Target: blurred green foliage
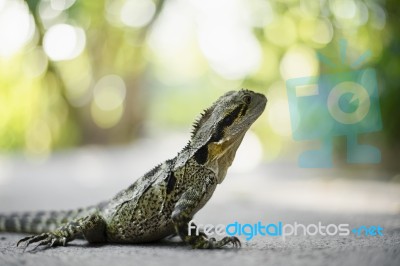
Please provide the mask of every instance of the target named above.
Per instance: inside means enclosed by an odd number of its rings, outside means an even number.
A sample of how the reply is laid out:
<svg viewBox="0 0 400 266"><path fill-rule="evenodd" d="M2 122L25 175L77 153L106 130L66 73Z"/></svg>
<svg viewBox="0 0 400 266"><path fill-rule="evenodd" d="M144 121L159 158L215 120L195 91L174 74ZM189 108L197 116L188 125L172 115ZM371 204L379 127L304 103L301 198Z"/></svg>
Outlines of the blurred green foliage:
<svg viewBox="0 0 400 266"><path fill-rule="evenodd" d="M313 76L330 71L328 67L318 61L317 52L339 63L339 39L346 39L350 49L346 59L350 64L368 49L373 53L364 66L373 66L378 70L385 141L392 146L400 144L397 135L400 131L398 100L400 95L398 87L400 75L399 9L396 0L221 0L216 1L184 0L155 1L149 0L118 0L96 1L70 0L0 0L0 149L4 151L23 150L28 154L45 155L55 149L91 143L111 144L129 141L143 131L143 124L157 125L156 128L187 125L197 114L225 91L244 87L266 93L270 99L269 107L256 127L256 132L263 135L261 142L268 138L269 158L279 157L291 141L290 117L288 111L285 81L291 77Z"/></svg>

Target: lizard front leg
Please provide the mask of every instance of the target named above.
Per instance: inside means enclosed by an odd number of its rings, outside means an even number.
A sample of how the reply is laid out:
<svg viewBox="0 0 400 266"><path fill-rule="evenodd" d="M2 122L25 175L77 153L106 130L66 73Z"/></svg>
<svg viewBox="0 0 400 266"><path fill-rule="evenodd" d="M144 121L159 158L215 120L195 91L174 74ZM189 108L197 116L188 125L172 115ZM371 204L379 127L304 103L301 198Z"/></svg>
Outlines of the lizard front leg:
<svg viewBox="0 0 400 266"><path fill-rule="evenodd" d="M199 203L202 199L204 195L202 192L194 189L190 189L183 194L176 204L174 210L172 214L172 219L176 230L178 234L184 242L190 245L194 248L203 249L208 249L219 248L224 246L230 243L235 247L240 247L241 245L239 239L235 237L225 237L221 240L218 241L214 238L208 238L204 233L200 233L200 235L195 235L196 229L196 225L192 224L192 228L194 228L189 235L188 224L192 218L192 214L197 207Z"/></svg>
<svg viewBox="0 0 400 266"><path fill-rule="evenodd" d="M21 239L17 244L17 246L22 243L26 241L25 248L29 246L30 244L37 243L33 250L40 246L46 246L50 247L63 245L64 246L69 242L75 239L77 236L82 235L91 243L106 242L106 238L105 233L106 223L99 214L92 214L85 217L75 219L61 226L54 231L31 236Z"/></svg>

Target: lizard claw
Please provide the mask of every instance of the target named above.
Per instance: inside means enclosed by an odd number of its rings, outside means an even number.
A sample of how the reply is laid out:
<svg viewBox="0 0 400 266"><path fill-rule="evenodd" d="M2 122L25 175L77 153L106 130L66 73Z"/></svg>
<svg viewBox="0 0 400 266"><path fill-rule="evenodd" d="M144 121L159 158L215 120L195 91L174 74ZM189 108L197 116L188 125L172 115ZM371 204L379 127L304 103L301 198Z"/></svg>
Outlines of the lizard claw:
<svg viewBox="0 0 400 266"><path fill-rule="evenodd" d="M61 245L65 246L67 241L65 237L61 237L54 235L56 234L48 233L43 233L43 234L26 237L18 241L17 246L18 247L21 243L25 242L24 252L27 249L30 244L37 243L37 245L30 251L34 251L40 246L45 246L52 247L56 246Z"/></svg>
<svg viewBox="0 0 400 266"><path fill-rule="evenodd" d="M240 240L236 237L232 236L231 238L230 236L230 241L232 244L234 248L241 248L241 244Z"/></svg>
<svg viewBox="0 0 400 266"><path fill-rule="evenodd" d="M235 248L239 248L241 247L241 243L239 239L238 238L233 236L230 237L226 236L228 237L224 237L222 240L218 241L217 242L215 238L209 238L207 248L211 248L212 249L216 248L220 248L230 243L232 243L233 247Z"/></svg>

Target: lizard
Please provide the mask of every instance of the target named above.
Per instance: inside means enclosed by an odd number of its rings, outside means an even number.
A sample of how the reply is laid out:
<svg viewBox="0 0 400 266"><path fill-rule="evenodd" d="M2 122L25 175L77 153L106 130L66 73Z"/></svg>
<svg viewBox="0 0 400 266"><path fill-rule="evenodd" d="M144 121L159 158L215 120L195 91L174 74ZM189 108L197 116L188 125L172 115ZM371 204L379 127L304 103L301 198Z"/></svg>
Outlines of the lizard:
<svg viewBox="0 0 400 266"><path fill-rule="evenodd" d="M187 224L193 217L209 200L217 187L224 179L244 136L250 127L262 113L266 107L267 99L263 94L242 89L235 91L229 91L223 95L200 115L194 124L190 140L186 146L172 159L167 160L154 168L135 181L132 185L116 194L112 199L89 207L66 211L51 211L16 213L6 215L0 214L0 232L12 232L33 234L20 240L17 245L24 243L25 248L34 243L33 250L40 246L44 248L65 245L74 239L83 237L90 243L142 243L158 241L172 235L179 235L183 242L193 248L204 249L220 248L230 244L234 247L241 247L240 240L234 236L226 236L219 240L209 237L202 232L196 235L197 227L192 224L190 233Z"/></svg>

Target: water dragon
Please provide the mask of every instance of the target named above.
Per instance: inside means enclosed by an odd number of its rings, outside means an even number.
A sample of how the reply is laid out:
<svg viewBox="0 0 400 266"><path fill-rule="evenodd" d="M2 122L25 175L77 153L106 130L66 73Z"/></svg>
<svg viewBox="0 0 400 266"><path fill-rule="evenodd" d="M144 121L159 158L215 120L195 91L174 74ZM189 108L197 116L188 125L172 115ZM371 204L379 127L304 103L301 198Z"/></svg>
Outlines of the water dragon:
<svg viewBox="0 0 400 266"><path fill-rule="evenodd" d="M20 240L17 245L24 243L25 247L34 244L35 248L41 246L48 247L64 245L76 238L83 237L90 243L140 243L157 241L177 233L183 241L194 248L205 249L219 248L231 244L235 247L240 247L240 240L233 236L227 236L219 240L208 238L203 232L197 235L188 231L188 223L210 198L218 185L223 181L246 132L264 110L267 102L266 97L262 94L243 89L238 91L229 91L222 96L210 107L204 111L194 125L190 141L173 159L167 160L146 173L127 188L121 191L112 199L89 207L66 211L53 211L0 214L0 232L16 232L33 234Z"/></svg>

